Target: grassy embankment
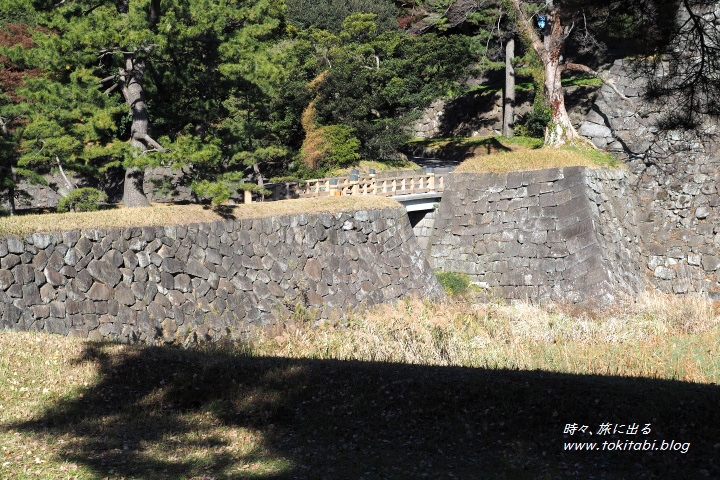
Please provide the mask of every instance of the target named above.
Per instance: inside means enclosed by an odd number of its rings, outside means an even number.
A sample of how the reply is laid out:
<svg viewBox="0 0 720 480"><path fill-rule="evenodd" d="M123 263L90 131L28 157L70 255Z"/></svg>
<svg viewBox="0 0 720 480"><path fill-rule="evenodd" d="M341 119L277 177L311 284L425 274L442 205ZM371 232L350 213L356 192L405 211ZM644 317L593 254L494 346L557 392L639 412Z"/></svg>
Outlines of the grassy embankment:
<svg viewBox="0 0 720 480"><path fill-rule="evenodd" d="M397 202L383 197L362 196L364 197L331 197L298 199L220 207L216 209L200 205L174 205L160 204L145 208L126 209L121 207L93 212L54 214L39 214L10 217L0 217L0 236L15 235L25 235L38 232L55 232L60 231L170 225L183 225L200 222L213 222L228 219L240 219L299 214L330 213L363 209L373 209L396 208L400 206Z"/></svg>
<svg viewBox="0 0 720 480"><path fill-rule="evenodd" d="M717 478L717 436L720 369L720 325L717 305L700 299L646 296L629 306L589 313L558 306L539 307L526 304L430 304L409 302L356 315L344 326L315 326L313 321L299 318L289 327L261 334L252 344L183 350L177 348L93 344L70 338L26 333L0 333L0 478L26 479L287 478L529 478L646 478ZM687 454L664 452L565 452L563 441L672 440L691 443ZM604 422L651 424L650 435L604 437L562 434L566 423L588 424L594 433Z"/></svg>
<svg viewBox="0 0 720 480"><path fill-rule="evenodd" d="M465 172L482 173L487 172L500 173L560 167L581 166L592 168L621 168L620 161L609 153L593 149L571 146L556 148L542 148L542 139L526 137L516 137L510 138L498 136L480 138L464 138L416 139L408 144L410 149L423 149L440 158L452 159L462 163L457 167L456 172Z"/></svg>

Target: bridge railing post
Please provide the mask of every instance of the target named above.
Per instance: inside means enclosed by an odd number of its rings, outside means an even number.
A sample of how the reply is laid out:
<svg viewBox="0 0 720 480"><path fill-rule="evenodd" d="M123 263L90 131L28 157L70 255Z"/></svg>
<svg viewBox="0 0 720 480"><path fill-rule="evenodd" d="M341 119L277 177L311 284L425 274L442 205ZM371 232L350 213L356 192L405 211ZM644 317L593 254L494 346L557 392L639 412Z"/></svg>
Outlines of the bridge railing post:
<svg viewBox="0 0 720 480"><path fill-rule="evenodd" d="M377 190L376 173L375 169L369 169L368 174L368 191L367 193L377 194Z"/></svg>
<svg viewBox="0 0 720 480"><path fill-rule="evenodd" d="M355 195L359 194L359 175L356 173L351 173L350 177L349 178L350 190L350 194ZM355 170L352 171L355 172Z"/></svg>

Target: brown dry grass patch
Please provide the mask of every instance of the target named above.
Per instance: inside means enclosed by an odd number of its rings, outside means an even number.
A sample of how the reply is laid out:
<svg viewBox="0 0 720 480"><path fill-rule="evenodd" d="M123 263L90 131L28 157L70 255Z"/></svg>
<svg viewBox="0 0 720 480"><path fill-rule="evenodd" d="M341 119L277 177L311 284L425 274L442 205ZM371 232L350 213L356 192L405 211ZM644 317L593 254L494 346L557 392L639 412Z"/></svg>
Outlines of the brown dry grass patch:
<svg viewBox="0 0 720 480"><path fill-rule="evenodd" d="M231 207L225 205L219 209L198 205L156 205L144 208L118 208L94 212L26 215L0 218L0 236L15 235L26 235L35 233L93 229L122 228L144 226L180 225L220 221L230 218L237 219L258 218L276 216L366 210L374 210L400 207L399 203L383 197L367 196L310 198L248 204Z"/></svg>
<svg viewBox="0 0 720 480"><path fill-rule="evenodd" d="M541 307L524 303L440 304L409 301L357 314L344 325L318 325L313 317L297 318L297 324L281 332L267 333L249 344L192 349L101 344L50 335L8 332L0 335L0 479L90 479L331 478L403 479L408 478L476 478L480 467L492 479L567 478L570 467L578 478L591 478L601 468L605 478L716 478L719 470L706 459L717 457L717 415L711 407L718 399L720 344L718 306L697 297L683 298L655 295L591 316L556 305ZM596 440L589 436L563 436L563 426L578 419L596 429L601 422L625 420L652 424L652 434L637 439L691 441L690 454L628 452L577 456L563 451L563 441Z"/></svg>
<svg viewBox="0 0 720 480"><path fill-rule="evenodd" d="M560 303L540 306L522 302L510 304L499 302L473 304L461 303L444 304L410 301L393 306L382 306L353 318L342 328L330 325L319 328L312 322L290 325L285 331L266 333L256 345L261 353L286 357L396 362L413 364L551 371L578 374L610 374L623 376L661 378L703 383L720 383L720 307L701 297L681 297L648 293L622 305L591 312L573 311Z"/></svg>
<svg viewBox="0 0 720 480"><path fill-rule="evenodd" d="M592 150L585 150L573 147L557 148L521 149L515 151L486 155L476 156L467 160L457 167L456 172L465 173L504 173L514 171L525 171L552 168L561 168L575 166L582 166L590 168L618 167L618 160L606 153Z"/></svg>

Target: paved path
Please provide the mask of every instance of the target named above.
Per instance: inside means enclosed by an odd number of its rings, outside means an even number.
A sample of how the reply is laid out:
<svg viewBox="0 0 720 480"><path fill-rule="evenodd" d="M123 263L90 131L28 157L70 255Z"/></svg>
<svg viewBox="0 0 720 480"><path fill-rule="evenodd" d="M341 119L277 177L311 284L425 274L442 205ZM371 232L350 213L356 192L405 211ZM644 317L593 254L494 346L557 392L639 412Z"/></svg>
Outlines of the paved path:
<svg viewBox="0 0 720 480"><path fill-rule="evenodd" d="M456 167L463 161L457 161L444 159L432 158L420 157L408 156L408 160L413 162L424 168L435 168L436 173L448 173L449 169Z"/></svg>

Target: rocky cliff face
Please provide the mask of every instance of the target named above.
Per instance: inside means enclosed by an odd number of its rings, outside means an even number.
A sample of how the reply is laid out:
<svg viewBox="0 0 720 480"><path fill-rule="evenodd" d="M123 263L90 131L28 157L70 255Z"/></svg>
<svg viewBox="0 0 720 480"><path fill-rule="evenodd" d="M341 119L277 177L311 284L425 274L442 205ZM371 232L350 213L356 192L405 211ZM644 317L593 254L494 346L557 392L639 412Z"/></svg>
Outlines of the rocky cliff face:
<svg viewBox="0 0 720 480"><path fill-rule="evenodd" d="M644 240L644 263L651 273L652 282L663 291L676 293L707 292L713 297L720 298L720 145L715 137L720 131L717 122L710 119L693 131L661 130L658 125L672 104L646 102L642 97L646 83L642 77L632 75L629 61L617 60L609 72L619 88L631 101L623 101L608 87L601 88L587 117L578 132L591 139L599 148L605 148L625 160L632 174L631 183L639 205L638 227Z"/></svg>

